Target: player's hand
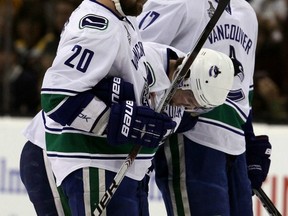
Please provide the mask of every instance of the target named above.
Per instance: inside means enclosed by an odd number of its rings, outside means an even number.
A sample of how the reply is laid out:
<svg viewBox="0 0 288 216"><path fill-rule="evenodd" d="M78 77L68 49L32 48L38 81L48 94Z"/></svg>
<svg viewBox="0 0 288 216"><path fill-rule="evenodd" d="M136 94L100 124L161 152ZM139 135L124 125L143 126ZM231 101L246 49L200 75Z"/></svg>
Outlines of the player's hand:
<svg viewBox="0 0 288 216"><path fill-rule="evenodd" d="M132 143L137 144L148 147L154 148L158 146L170 133L176 126L176 123L169 117L165 114L158 113L146 106L138 106L132 101L127 101L117 104L112 104L111 111L107 129L108 144L115 145L127 143Z"/></svg>
<svg viewBox="0 0 288 216"><path fill-rule="evenodd" d="M251 185L253 189L259 189L266 178L268 174L270 166L271 144L270 144L268 136L264 135L260 135L262 136L254 136L256 137L250 139L246 144L246 155L247 161L248 175L251 182Z"/></svg>
<svg viewBox="0 0 288 216"><path fill-rule="evenodd" d="M107 106L111 106L112 103L119 103L119 102L128 100L135 101L135 98L133 84L128 82L124 81L124 79L117 77L108 77L110 78L105 78L100 81L97 85L92 88L92 91L96 97L97 97L101 100L104 101Z"/></svg>

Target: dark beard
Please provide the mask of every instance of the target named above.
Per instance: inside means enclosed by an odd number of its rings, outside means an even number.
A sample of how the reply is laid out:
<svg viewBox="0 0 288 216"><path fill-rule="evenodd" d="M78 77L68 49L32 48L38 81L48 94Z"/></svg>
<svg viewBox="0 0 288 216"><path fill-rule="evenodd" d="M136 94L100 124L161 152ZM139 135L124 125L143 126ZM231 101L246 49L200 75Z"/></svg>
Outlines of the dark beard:
<svg viewBox="0 0 288 216"><path fill-rule="evenodd" d="M128 3L129 2L132 0L120 0L120 4L125 15L130 16L136 16L140 15L141 11L142 13L143 5L139 3L138 5L135 0L134 4Z"/></svg>

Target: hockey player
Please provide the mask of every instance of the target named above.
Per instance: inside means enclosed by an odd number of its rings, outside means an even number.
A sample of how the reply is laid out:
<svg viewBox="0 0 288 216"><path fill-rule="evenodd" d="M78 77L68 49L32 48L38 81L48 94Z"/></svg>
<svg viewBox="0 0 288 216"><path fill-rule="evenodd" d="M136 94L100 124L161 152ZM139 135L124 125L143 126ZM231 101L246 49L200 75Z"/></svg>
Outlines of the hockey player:
<svg viewBox="0 0 288 216"><path fill-rule="evenodd" d="M230 56L234 64L235 72L233 87L224 104L206 113L204 109L199 112L200 116L194 128L182 134L172 136L169 141L160 147L155 156L155 168L156 182L162 193L168 215L197 215L247 216L252 215L251 183L253 188L259 188L267 175L270 163L269 159L271 146L267 136L255 136L251 126L251 102L253 90L253 75L258 25L255 13L249 4L244 0L231 0L203 47L223 52ZM217 5L218 0L209 0L205 1L193 0L149 0L144 4L143 13L137 18L143 40L158 42L176 47L185 53L191 51L200 33L213 14ZM247 145L247 163L246 165L245 145Z"/></svg>
<svg viewBox="0 0 288 216"><path fill-rule="evenodd" d="M56 182L61 188L67 197L72 215L91 215L103 193L111 183L122 162L130 151L135 143L142 145L142 150L123 180L107 209L107 215L139 215L144 196L138 193L138 187L151 163L155 150L169 132L175 128L176 124L168 115L158 113L149 107L149 96L146 55L135 24L135 17L129 17L125 15L136 16L141 12L144 1L127 1L123 2L107 0L98 1L92 0L84 0L72 14L62 33L56 56L51 67L46 72L43 81L41 91L41 101L44 114L46 145L47 154L56 178ZM107 104L118 100L117 92L120 87L116 85L111 97L112 101L106 101L97 97L93 93L93 88L102 78L115 76L119 77L133 85L135 100L128 99L117 103Z"/></svg>
<svg viewBox="0 0 288 216"><path fill-rule="evenodd" d="M56 214L61 215L69 215L69 208L67 209L66 203L60 187L62 205L52 176L48 161L42 159L47 157L43 156L42 149L46 150L44 138L44 124L42 118L44 117L41 111L33 120L24 133L25 137L29 140L24 147L22 152L20 166L21 178L27 189L30 199L34 205L38 215ZM203 102L200 98L201 96L208 99L215 106L223 103L232 85L233 75L233 66L231 61L226 55L207 49L203 49L200 54L191 67L190 78L186 80L176 93L177 96L172 100L175 105L185 105L188 109L193 110L203 106ZM108 81L112 78L101 80L93 89L96 96L111 104L112 95L114 82ZM119 102L130 96L132 90L130 84L117 77L117 82L121 85L119 93ZM139 186L144 184L140 182L139 183L137 196L142 195L142 204L141 215L147 215L148 211L147 198L147 191ZM162 70L159 66L159 56L153 55L153 58L149 58L149 64L155 69ZM198 89L192 88L191 84L197 80L203 84L203 89ZM159 77L159 73L154 73L155 83L163 83L164 77ZM155 90L162 86L154 83L151 88ZM112 207L120 211L116 204L123 205L119 201ZM170 65L170 71L176 70L172 63ZM221 83L226 80L224 87ZM149 47L147 51L153 52ZM212 88L214 91L206 91ZM214 76L209 76L209 74L214 74ZM205 84L205 80L210 82ZM122 214L117 211L117 215ZM219 83L222 86L219 88ZM162 81L157 82L158 79ZM162 59L166 62L167 60ZM46 177L48 173L48 178Z"/></svg>
<svg viewBox="0 0 288 216"><path fill-rule="evenodd" d="M150 61L146 61L146 50L137 35L137 28L133 23L133 18L124 16L119 3L115 9L114 3L108 1L97 2L85 0L71 16L62 34L56 57L51 68L49 68L45 75L41 92L43 109L42 117L45 124L47 154L58 184L67 198L72 215L90 215L104 192L118 170L123 160L130 151L134 143L142 144L143 150L128 172L106 210L108 215L139 215L143 204L146 208L147 195L139 190L139 186L150 164L157 147L169 130L174 130L175 124L167 115L154 112L149 106L148 99L149 93L147 71ZM134 92L135 100L126 97L122 102L117 94L119 86L117 82L111 92L111 97L101 97L95 92L94 86L107 77L117 76L133 84L133 91L129 90L129 94ZM224 72L215 68L209 72L220 80ZM134 15L138 10L131 12L135 7L127 8L126 2L123 8L126 14ZM195 108L194 101L189 103L189 108ZM32 134L31 137L37 142L37 134ZM25 169L22 173L22 179L26 178ZM167 84L167 76L161 83ZM112 45L114 49L107 49ZM177 106L179 102L174 101Z"/></svg>
<svg viewBox="0 0 288 216"><path fill-rule="evenodd" d="M142 42L138 39L137 28L134 24L133 17L126 17L125 15L138 15L141 10L141 2L114 3L108 0L99 2L84 0L77 10L73 12L62 34L56 57L52 66L47 71L44 78L41 92L43 112L43 118L45 125L47 154L58 184L68 199L72 215L90 215L102 194L106 190L125 157L130 151L135 142L143 146L142 151L127 174L107 210L107 215L138 215L142 204L142 194L138 194L139 183L143 178L158 145L176 125L167 115L158 113L149 108L148 98L149 94L146 60ZM107 98L97 98L93 93L93 86L106 77L111 77L117 75L132 83L135 96L135 101L127 99L118 103L108 104L117 100L118 85L112 93L111 101L106 102Z"/></svg>

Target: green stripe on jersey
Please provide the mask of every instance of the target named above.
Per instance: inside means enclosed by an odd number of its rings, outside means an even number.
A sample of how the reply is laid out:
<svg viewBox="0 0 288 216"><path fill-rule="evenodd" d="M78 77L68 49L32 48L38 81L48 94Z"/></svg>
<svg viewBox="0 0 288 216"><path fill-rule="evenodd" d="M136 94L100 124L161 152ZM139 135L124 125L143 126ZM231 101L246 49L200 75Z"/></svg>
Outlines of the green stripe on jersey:
<svg viewBox="0 0 288 216"><path fill-rule="evenodd" d="M107 144L107 139L102 137L89 136L84 134L72 133L55 134L47 133L46 131L46 140L47 150L50 151L70 153L79 153L102 154L126 154L130 153L131 149L133 148L134 144L124 144L115 146ZM140 154L154 154L157 149L155 148L151 148L143 147L140 152Z"/></svg>
<svg viewBox="0 0 288 216"><path fill-rule="evenodd" d="M103 184L105 185L105 182L100 183L99 174L99 170L100 169L96 168L89 167L89 173L90 189L91 193L90 194L91 206L90 204L91 210L91 212L94 212L100 200L99 194L103 193L102 188L99 188L100 185ZM105 176L105 171L104 174ZM104 179L105 181L105 178Z"/></svg>
<svg viewBox="0 0 288 216"><path fill-rule="evenodd" d="M181 176L180 171L181 167L180 162L179 148L178 141L178 136L177 134L173 134L169 139L169 144L171 152L172 162L172 172L173 178L172 176L173 181L172 181L175 198L175 200L177 208L177 215L185 215L183 203L182 198L181 185L181 179L179 179L179 176Z"/></svg>
<svg viewBox="0 0 288 216"><path fill-rule="evenodd" d="M211 111L202 115L204 117L222 122L232 126L236 128L242 129L241 124L242 126L245 122L244 121L236 111L234 108L225 104L222 105L215 108Z"/></svg>
<svg viewBox="0 0 288 216"><path fill-rule="evenodd" d="M67 95L50 94L41 94L41 104L42 108L46 113L51 111L52 110L62 101L66 98L67 98Z"/></svg>
<svg viewBox="0 0 288 216"><path fill-rule="evenodd" d="M63 208L64 214L65 216L69 216L72 215L69 205L68 197L66 195L63 191L63 189L61 187L57 187L57 188L60 198L61 203Z"/></svg>

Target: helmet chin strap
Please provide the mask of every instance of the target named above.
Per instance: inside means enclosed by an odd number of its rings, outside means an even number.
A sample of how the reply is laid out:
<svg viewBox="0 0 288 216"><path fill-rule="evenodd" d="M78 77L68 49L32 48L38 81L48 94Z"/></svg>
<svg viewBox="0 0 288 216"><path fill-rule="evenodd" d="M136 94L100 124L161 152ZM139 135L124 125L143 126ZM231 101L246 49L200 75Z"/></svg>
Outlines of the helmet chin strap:
<svg viewBox="0 0 288 216"><path fill-rule="evenodd" d="M111 0L114 2L116 9L122 16L126 16L123 11L120 3L120 0Z"/></svg>

